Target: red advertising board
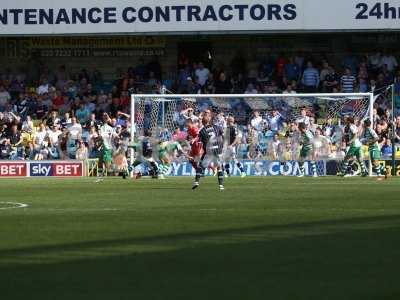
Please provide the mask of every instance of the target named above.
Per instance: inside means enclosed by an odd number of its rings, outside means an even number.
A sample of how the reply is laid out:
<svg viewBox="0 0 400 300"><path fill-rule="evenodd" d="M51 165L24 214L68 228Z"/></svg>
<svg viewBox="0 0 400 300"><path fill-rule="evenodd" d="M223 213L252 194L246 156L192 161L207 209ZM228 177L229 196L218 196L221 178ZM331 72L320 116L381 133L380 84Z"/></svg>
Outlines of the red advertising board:
<svg viewBox="0 0 400 300"><path fill-rule="evenodd" d="M0 162L0 177L26 177L27 175L27 163L25 162Z"/></svg>
<svg viewBox="0 0 400 300"><path fill-rule="evenodd" d="M66 177L78 177L83 176L82 163L58 163L56 162L52 164L54 168L53 171L53 176Z"/></svg>

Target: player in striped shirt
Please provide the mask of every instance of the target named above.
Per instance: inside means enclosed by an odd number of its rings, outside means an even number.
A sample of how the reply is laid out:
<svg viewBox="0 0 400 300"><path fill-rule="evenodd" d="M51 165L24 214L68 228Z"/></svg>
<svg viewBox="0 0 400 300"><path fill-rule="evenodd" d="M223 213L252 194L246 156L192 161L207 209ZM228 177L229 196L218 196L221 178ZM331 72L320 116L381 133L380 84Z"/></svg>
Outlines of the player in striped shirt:
<svg viewBox="0 0 400 300"><path fill-rule="evenodd" d="M364 131L361 140L362 143L368 145L369 150L369 154L373 169L374 172L379 176L385 176L385 179L387 179L387 173L384 167L378 162L381 158L381 151L378 142L379 138L376 132L371 127L371 121L367 119L367 120L364 121Z"/></svg>
<svg viewBox="0 0 400 300"><path fill-rule="evenodd" d="M345 156L343 163L342 172L343 176L351 176L348 171L349 167L349 163L355 156L361 168L362 176L364 177L368 175L365 165L362 159L362 155L361 150L362 145L360 141L359 136L358 128L355 124L353 117L347 117L346 121L346 125L344 130L345 132L345 139L349 144L349 148Z"/></svg>
<svg viewBox="0 0 400 300"><path fill-rule="evenodd" d="M224 138L225 143L224 150L225 148L224 155L224 159L226 176L230 176L230 162L233 161L239 169L241 173L241 177L245 177L246 173L244 171L242 164L237 160L236 155L236 146L240 143L241 137L239 133L233 116L229 116L227 119L227 127L225 131L225 140Z"/></svg>
<svg viewBox="0 0 400 300"><path fill-rule="evenodd" d="M299 127L300 135L300 142L302 146L300 152L300 157L299 161L300 169L300 175L297 177L304 177L305 173L304 162L306 159L311 157L312 160L310 161L312 169L312 173L313 177L317 177L318 175L317 174L316 163L314 159L314 151L313 140L314 136L312 132L308 129L306 124L305 123L301 123L297 126Z"/></svg>
<svg viewBox="0 0 400 300"><path fill-rule="evenodd" d="M197 167L195 181L194 181L192 189L198 188L200 179L203 176L205 168L207 168L211 163L218 168L217 169L219 189L224 191L224 182L223 165L222 154L224 139L224 129L217 125L213 125L212 120L212 115L210 110L206 110L203 114L202 121L203 127L199 133L199 139L202 143L204 152L202 156L201 160Z"/></svg>

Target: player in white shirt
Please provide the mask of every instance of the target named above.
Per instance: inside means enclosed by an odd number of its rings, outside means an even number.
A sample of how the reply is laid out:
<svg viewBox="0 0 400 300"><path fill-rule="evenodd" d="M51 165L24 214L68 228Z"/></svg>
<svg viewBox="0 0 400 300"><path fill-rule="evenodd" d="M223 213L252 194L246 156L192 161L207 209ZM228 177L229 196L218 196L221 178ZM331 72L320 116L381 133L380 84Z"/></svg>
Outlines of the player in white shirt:
<svg viewBox="0 0 400 300"><path fill-rule="evenodd" d="M97 182L102 181L102 177L104 176L106 170L111 172L112 156L112 148L113 150L112 141L116 134L115 130L112 126L108 125L111 124L111 120L107 113L103 113L103 125L99 129L99 136L97 140L97 145L96 145L98 152L99 158L99 165L98 163L99 168L98 173L99 177Z"/></svg>
<svg viewBox="0 0 400 300"><path fill-rule="evenodd" d="M347 177L353 175L348 171L349 166L349 162L355 157L361 168L361 172L363 177L368 175L365 165L362 158L362 154L361 150L362 144L359 138L360 133L358 128L355 124L353 116L346 119L346 125L344 131L345 139L349 146L345 157L343 162L342 175Z"/></svg>

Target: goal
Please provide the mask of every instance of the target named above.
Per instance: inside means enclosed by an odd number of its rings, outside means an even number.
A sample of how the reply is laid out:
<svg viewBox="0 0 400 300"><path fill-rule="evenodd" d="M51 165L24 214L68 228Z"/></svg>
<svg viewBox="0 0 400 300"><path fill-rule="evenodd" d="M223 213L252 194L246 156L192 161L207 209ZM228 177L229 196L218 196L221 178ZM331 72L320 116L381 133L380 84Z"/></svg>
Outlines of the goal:
<svg viewBox="0 0 400 300"><path fill-rule="evenodd" d="M295 128L299 122L306 122L314 134L314 152L312 160L316 160L319 175L332 174L328 169L334 168L336 172L345 152L346 144L343 140L343 121L346 116L352 116L359 124L368 117L373 122L373 113L374 95L370 93L342 93L340 94L252 94L196 95L153 94L145 95L135 94L131 96L131 114L134 118L131 124L131 137L132 141L143 134L145 130L150 131L154 137L159 137L162 132L167 132L171 135L176 131L185 129L186 120L200 114L203 110L210 109L223 121L223 116L234 116L242 138L237 150L239 159L252 162L254 166L250 173L256 175L297 175L300 146L299 137ZM253 118L257 113L260 117L252 123ZM306 161L306 174L310 171ZM364 159L368 160L368 150ZM131 152L131 160L135 153Z"/></svg>

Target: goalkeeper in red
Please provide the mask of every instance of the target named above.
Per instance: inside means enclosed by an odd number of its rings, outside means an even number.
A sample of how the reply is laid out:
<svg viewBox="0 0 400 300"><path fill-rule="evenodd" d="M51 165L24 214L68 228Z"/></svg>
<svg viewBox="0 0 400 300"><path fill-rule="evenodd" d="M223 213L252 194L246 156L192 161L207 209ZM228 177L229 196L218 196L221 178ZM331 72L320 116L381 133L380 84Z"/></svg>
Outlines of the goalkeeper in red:
<svg viewBox="0 0 400 300"><path fill-rule="evenodd" d="M224 132L223 128L217 125L213 125L212 120L212 115L210 110L206 110L203 114L202 121L203 126L199 133L199 139L203 146L203 154L199 163L196 170L196 176L193 185L192 189L198 188L200 179L203 175L206 168L212 163L217 169L219 189L224 191L224 182L223 161L222 156L224 140Z"/></svg>

